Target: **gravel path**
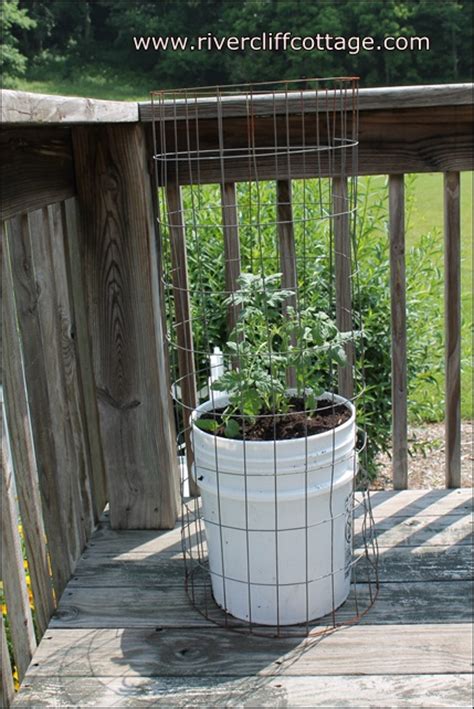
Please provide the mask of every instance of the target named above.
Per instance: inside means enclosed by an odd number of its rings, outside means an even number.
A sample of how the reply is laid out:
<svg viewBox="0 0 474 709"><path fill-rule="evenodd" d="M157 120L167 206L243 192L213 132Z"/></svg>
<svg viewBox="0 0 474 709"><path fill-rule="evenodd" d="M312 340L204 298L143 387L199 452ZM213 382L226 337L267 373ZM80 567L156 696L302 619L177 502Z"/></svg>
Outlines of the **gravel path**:
<svg viewBox="0 0 474 709"><path fill-rule="evenodd" d="M425 453L418 452L408 459L408 488L423 489L445 488L444 469L444 423L434 423L416 427L409 427L409 439L415 439L417 443L426 442L429 446ZM473 421L463 421L461 428L461 479L462 487L473 487ZM388 456L384 455L379 457L382 465L377 480L373 485L373 489L393 489L391 477L391 464Z"/></svg>

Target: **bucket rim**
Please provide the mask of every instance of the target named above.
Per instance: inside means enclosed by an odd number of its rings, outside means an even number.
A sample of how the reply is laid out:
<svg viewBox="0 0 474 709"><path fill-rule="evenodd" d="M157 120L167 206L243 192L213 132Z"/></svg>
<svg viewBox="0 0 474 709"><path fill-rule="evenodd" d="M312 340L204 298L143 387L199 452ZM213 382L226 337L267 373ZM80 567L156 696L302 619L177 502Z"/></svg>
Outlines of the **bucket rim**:
<svg viewBox="0 0 474 709"><path fill-rule="evenodd" d="M288 439L260 440L254 440L230 438L225 438L203 430L196 426L196 422L202 414L214 409L219 402L225 405L229 402L228 395L224 393L217 395L211 400L209 399L198 406L192 411L189 421L192 428L192 434L201 436L208 437L209 441L217 442L221 440L227 443L231 442L235 444L272 448L276 445L282 448L291 446L300 441L304 442L317 439L321 441L332 438L342 432L354 426L355 420L356 410L352 401L338 394L328 392L324 392L316 398L319 400L330 397L337 403L345 405L349 410L351 414L349 418L341 424L332 429L305 437L300 437Z"/></svg>

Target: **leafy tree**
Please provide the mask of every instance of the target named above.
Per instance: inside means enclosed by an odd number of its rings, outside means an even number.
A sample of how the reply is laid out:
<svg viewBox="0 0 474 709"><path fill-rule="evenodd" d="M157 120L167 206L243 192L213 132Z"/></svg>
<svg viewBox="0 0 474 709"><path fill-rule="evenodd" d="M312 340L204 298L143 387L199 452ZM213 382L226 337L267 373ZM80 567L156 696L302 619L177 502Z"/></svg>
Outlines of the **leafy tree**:
<svg viewBox="0 0 474 709"><path fill-rule="evenodd" d="M0 52L0 64L4 85L8 86L13 84L15 78L24 74L27 66L27 60L20 50L16 31L32 29L37 25L28 15L27 11L20 8L18 0L2 0L2 6L0 18L1 39Z"/></svg>
<svg viewBox="0 0 474 709"><path fill-rule="evenodd" d="M24 57L28 58L30 67L45 67L52 80L58 71L73 81L75 72L107 73L118 77L134 72L149 77L150 87L158 88L297 78L315 76L360 75L361 85L408 84L472 80L473 0L316 0L180 0L5 0L2 24L6 41L5 61L10 66L17 65L17 72L25 69ZM347 51L299 51L295 50L253 51L248 47L242 51L218 50L205 51L135 50L133 36L185 36L191 39L211 33L216 36L254 36L263 33L287 32L301 36L330 35L348 37L372 36L380 44L384 36L428 37L431 43L430 51L393 51L363 50L352 54ZM28 25L28 18L37 24Z"/></svg>

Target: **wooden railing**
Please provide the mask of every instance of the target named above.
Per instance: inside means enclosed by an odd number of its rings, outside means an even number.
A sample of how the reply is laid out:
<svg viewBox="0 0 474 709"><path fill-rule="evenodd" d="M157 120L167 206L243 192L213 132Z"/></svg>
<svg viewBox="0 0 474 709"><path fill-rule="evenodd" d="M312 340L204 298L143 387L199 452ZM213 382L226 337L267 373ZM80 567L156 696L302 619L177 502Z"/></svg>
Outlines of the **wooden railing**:
<svg viewBox="0 0 474 709"><path fill-rule="evenodd" d="M169 379L162 327L158 259L155 242L151 135L152 105L36 95L5 91L2 97L2 155L3 387L5 407L2 458L3 518L3 581L15 661L20 679L107 501L114 528L169 528L176 522L178 474L169 393ZM472 169L473 141L472 86L464 85L361 90L360 95L358 174L389 174L390 250L392 311L393 475L395 488L407 488L407 409L404 204L404 173L442 171L445 176L446 448L446 486L460 486L460 219L459 172ZM235 185L241 178L238 164L221 189L227 260L234 264L239 245L232 228ZM226 135L239 136L243 104L235 99L225 106ZM209 99L201 126L208 148L217 147L214 126L216 107ZM278 174L282 224L291 213L291 182ZM339 263L338 306L342 315L350 306L343 258ZM180 186L197 177L183 170L167 193L170 201L180 202ZM211 159L199 166L200 181L219 182L219 171ZM2 651L2 674L5 694L11 693L7 654ZM30 575L34 612L32 616L27 592L26 573ZM230 267L226 275L229 288L234 288L237 274ZM346 222L336 225L336 236L343 245ZM334 182L334 194L343 196L346 185ZM275 179L271 165L261 165L268 179ZM340 388L350 387L347 374L341 373ZM279 239L291 242L291 233L280 229ZM281 267L291 281L291 259ZM264 116L267 109L263 98L256 108ZM194 397L194 384L190 382L187 397ZM7 642L2 619L2 649ZM183 225L172 225L178 234Z"/></svg>

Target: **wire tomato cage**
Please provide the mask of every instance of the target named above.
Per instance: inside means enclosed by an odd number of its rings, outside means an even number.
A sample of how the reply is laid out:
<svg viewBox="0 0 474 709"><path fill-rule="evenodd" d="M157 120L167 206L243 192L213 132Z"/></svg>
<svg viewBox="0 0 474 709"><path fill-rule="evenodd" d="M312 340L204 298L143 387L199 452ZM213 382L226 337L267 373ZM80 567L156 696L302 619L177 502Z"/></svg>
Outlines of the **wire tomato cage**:
<svg viewBox="0 0 474 709"><path fill-rule="evenodd" d="M364 330L358 300L357 207L358 79L344 77L152 92L152 113L162 302L169 349L170 379L181 473L182 535L186 590L193 606L210 621L238 632L272 636L311 636L358 621L370 608L378 594L378 552L370 503L366 436L357 423L364 421Z"/></svg>

